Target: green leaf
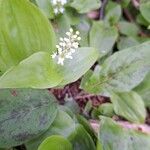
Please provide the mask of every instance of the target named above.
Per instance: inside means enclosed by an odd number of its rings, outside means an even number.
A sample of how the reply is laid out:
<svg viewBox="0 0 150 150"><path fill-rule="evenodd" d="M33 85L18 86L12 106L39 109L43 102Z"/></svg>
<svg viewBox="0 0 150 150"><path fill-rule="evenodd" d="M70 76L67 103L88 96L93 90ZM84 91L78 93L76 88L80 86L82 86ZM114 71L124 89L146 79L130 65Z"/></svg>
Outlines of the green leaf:
<svg viewBox="0 0 150 150"><path fill-rule="evenodd" d="M122 2L121 0L121 5L124 9L125 8L129 5L131 0L124 0Z"/></svg>
<svg viewBox="0 0 150 150"><path fill-rule="evenodd" d="M55 37L53 29L48 20L35 5L30 2L26 0L1 0L0 11L0 27L1 25L0 32L0 72L4 72L9 68L15 65L32 54L39 51L52 52L55 48Z"/></svg>
<svg viewBox="0 0 150 150"><path fill-rule="evenodd" d="M140 43L133 37L121 37L117 44L118 49L120 50L131 47L138 45Z"/></svg>
<svg viewBox="0 0 150 150"><path fill-rule="evenodd" d="M76 150L95 150L95 146L93 141L89 134L88 133L83 127L83 126L77 123L77 120L73 120L68 114L63 111L59 110L57 115L54 121L48 130L44 134L33 140L26 143L26 146L28 150L37 150L37 148L41 142L43 140L51 135L59 135L63 136L63 137L68 139L73 145L73 149Z"/></svg>
<svg viewBox="0 0 150 150"><path fill-rule="evenodd" d="M65 14L67 17L71 25L75 25L79 24L81 20L80 19L80 15L75 11L77 10L70 8L72 7L65 7L65 11L63 15ZM77 15L74 15L75 14Z"/></svg>
<svg viewBox="0 0 150 150"><path fill-rule="evenodd" d="M90 20L82 16L81 18L80 16L80 24L79 22L77 26L76 27L76 28L80 33L81 40L80 43L81 46L89 46L89 33L91 28L91 24Z"/></svg>
<svg viewBox="0 0 150 150"><path fill-rule="evenodd" d="M80 124L83 125L83 126L90 135L94 141L95 138L96 140L96 133L95 135L94 131L92 127L88 121L89 120L86 120L83 116L79 115L77 115L77 119Z"/></svg>
<svg viewBox="0 0 150 150"><path fill-rule="evenodd" d="M136 24L124 21L120 21L118 24L118 26L120 33L124 35L130 36L134 37L132 36L137 36L140 31Z"/></svg>
<svg viewBox="0 0 150 150"><path fill-rule="evenodd" d="M145 150L149 150L150 146L150 134L146 134L135 130L129 129L124 128L119 125L112 120L113 119L107 118L101 118L101 121L99 135L99 140L101 144L102 142L103 150L140 150L144 149Z"/></svg>
<svg viewBox="0 0 150 150"><path fill-rule="evenodd" d="M50 93L46 90L21 89L15 90L16 89L12 90L6 89L8 90L0 90L0 143L0 147L3 148L8 148L13 146L20 145L36 137L46 131L52 123L53 122L57 112L56 102L54 97L50 95Z"/></svg>
<svg viewBox="0 0 150 150"><path fill-rule="evenodd" d="M57 33L57 37L58 41L57 39L58 42L59 38L64 36L67 31L69 31L70 27L71 27L70 20L64 11L64 14L59 16L54 20L56 20L56 24L57 28L55 32Z"/></svg>
<svg viewBox="0 0 150 150"><path fill-rule="evenodd" d="M43 52L39 52L32 55L26 59L20 62L17 66L13 67L10 69L0 77L0 88L42 88L48 88L56 86L62 81L62 78L60 74L59 73L59 66L54 62L49 54L50 53Z"/></svg>
<svg viewBox="0 0 150 150"><path fill-rule="evenodd" d="M75 123L73 119L65 112L60 110L59 109L56 117L54 121L47 131L40 136L26 143L27 150L37 150L38 147L43 140L48 137L52 135L60 135L64 137L65 138L66 138L74 131Z"/></svg>
<svg viewBox="0 0 150 150"><path fill-rule="evenodd" d="M73 147L74 150L93 150L97 149L95 147L95 145L91 137L88 133L84 128L83 126L78 124L78 126L77 124L74 131L68 138L68 140L72 143Z"/></svg>
<svg viewBox="0 0 150 150"><path fill-rule="evenodd" d="M113 104L114 110L117 115L121 116L130 121L136 123L144 123L146 116L146 112L144 103L141 97L135 92L120 93L116 93L112 92L111 95L111 100Z"/></svg>
<svg viewBox="0 0 150 150"><path fill-rule="evenodd" d="M38 149L39 150L51 150L49 149L56 150L72 150L72 146L70 142L62 136L56 135L52 135L54 136L51 136L45 139L41 144Z"/></svg>
<svg viewBox="0 0 150 150"><path fill-rule="evenodd" d="M50 0L35 0L37 5L38 5L38 6L45 14L48 18L53 19L54 17L54 13L53 8L51 4Z"/></svg>
<svg viewBox="0 0 150 150"><path fill-rule="evenodd" d="M101 70L99 71L99 75L95 76L95 75L90 76L82 86L86 91L96 93L100 93L109 96L109 90L114 90L120 92L127 92L134 88L135 87L141 82L142 82L148 72L149 72L150 68L150 59L149 61L150 53L149 49L150 45L150 42L145 42L145 43L117 52L105 60L101 67Z"/></svg>
<svg viewBox="0 0 150 150"><path fill-rule="evenodd" d="M99 141L97 141L97 145L96 150L103 150L102 145Z"/></svg>
<svg viewBox="0 0 150 150"><path fill-rule="evenodd" d="M111 25L115 25L119 20L122 14L121 7L120 5L114 2L112 2L110 1L107 6L106 9L106 15L104 19L104 20L106 23L110 23Z"/></svg>
<svg viewBox="0 0 150 150"><path fill-rule="evenodd" d="M63 110L69 114L69 111L72 115L73 113L73 117L75 113L76 114L80 113L80 108L78 104L74 99L75 98L66 96L64 100L66 102L62 105L64 106L61 106L62 110Z"/></svg>
<svg viewBox="0 0 150 150"><path fill-rule="evenodd" d="M144 101L146 106L150 107L150 73L148 74L147 75L143 81L143 82L138 85L134 90L135 91L139 94L140 94L140 95Z"/></svg>
<svg viewBox="0 0 150 150"><path fill-rule="evenodd" d="M100 116L100 114L105 116L112 117L114 115L114 111L113 104L109 103L105 103L101 104L98 108L99 114Z"/></svg>
<svg viewBox="0 0 150 150"><path fill-rule="evenodd" d="M79 12L77 13L82 13L80 14L85 13L86 13L96 9L100 8L101 4L102 3L98 0L93 0L91 4L91 0L73 0L73 2L69 5L74 8Z"/></svg>
<svg viewBox="0 0 150 150"><path fill-rule="evenodd" d="M106 54L111 51L112 48L115 43L116 39L117 39L118 35L117 29L114 27L109 27L108 25L108 27L102 22L94 21L90 33L90 46L93 47L97 48L99 50L100 54L102 54L100 53Z"/></svg>
<svg viewBox="0 0 150 150"><path fill-rule="evenodd" d="M140 11L144 18L150 23L150 2L148 1L140 5Z"/></svg>
<svg viewBox="0 0 150 150"><path fill-rule="evenodd" d="M149 22L140 14L136 16L138 17L136 19L137 23L139 23L139 24L147 27L149 24Z"/></svg>
<svg viewBox="0 0 150 150"><path fill-rule="evenodd" d="M62 66L58 65L56 61L52 59L50 55L48 53L44 52L39 52L32 55L26 59L20 62L17 66L13 67L10 69L0 77L0 88L49 88L54 87L58 85L65 85L68 83L73 82L79 79L82 75L86 73L95 62L97 60L98 54L97 50L93 48L78 48L76 52L73 57L75 58L72 60L66 60L64 66Z"/></svg>

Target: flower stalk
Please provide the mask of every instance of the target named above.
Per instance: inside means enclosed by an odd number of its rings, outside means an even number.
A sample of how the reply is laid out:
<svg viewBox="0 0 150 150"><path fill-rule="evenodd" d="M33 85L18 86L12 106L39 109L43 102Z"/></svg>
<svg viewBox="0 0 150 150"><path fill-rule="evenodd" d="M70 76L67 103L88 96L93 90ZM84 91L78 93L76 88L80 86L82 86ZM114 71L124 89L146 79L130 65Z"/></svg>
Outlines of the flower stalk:
<svg viewBox="0 0 150 150"><path fill-rule="evenodd" d="M61 36L60 41L58 45L56 45L57 51L58 52L55 52L51 55L53 59L57 59L57 63L61 65L65 65L64 64L65 59L73 59L73 58L72 54L75 53L76 50L79 46L79 42L81 39L79 31L76 31L75 34L72 28L70 28L69 32L66 32L66 37L62 38Z"/></svg>

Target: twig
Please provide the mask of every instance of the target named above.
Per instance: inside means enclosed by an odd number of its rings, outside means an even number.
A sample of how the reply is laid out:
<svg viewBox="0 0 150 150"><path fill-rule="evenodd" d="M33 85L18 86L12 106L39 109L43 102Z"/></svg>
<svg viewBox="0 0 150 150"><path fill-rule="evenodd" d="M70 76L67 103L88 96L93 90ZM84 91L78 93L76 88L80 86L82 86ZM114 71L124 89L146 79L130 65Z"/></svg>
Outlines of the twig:
<svg viewBox="0 0 150 150"><path fill-rule="evenodd" d="M134 20L132 16L128 10L129 9L123 9L123 12L125 16L130 22L134 22Z"/></svg>
<svg viewBox="0 0 150 150"><path fill-rule="evenodd" d="M89 95L77 96L75 98L76 100L79 99L92 98L90 97L96 96L98 95L92 94L87 94ZM100 95L100 97L101 97L101 96Z"/></svg>
<svg viewBox="0 0 150 150"><path fill-rule="evenodd" d="M124 15L128 21L133 22L134 22L133 16L131 14L127 8L124 8L123 11ZM116 0L116 2L121 3L122 0ZM131 0L134 1L138 1L136 0Z"/></svg>
<svg viewBox="0 0 150 150"><path fill-rule="evenodd" d="M129 129L130 129L144 133L149 134L150 134L150 127L148 125L144 124L138 124L130 123L126 121L117 121L118 124L124 128ZM100 124L98 120L90 120L90 122L89 120L90 124L96 133L98 133L100 128Z"/></svg>
<svg viewBox="0 0 150 150"><path fill-rule="evenodd" d="M103 0L102 3L100 10L99 17L100 20L103 20L104 18L105 12L105 8L108 2L108 0Z"/></svg>

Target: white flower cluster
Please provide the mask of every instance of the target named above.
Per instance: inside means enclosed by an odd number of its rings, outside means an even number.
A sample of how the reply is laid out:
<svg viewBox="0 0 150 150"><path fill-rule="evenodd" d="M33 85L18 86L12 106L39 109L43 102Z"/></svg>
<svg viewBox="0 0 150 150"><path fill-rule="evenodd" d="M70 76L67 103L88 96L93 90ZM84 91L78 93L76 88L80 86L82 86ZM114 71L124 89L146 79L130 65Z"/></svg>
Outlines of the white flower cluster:
<svg viewBox="0 0 150 150"><path fill-rule="evenodd" d="M76 50L79 46L79 42L81 39L82 38L78 35L80 34L79 31L76 31L75 34L72 28L70 28L69 32L66 32L67 37L61 38L60 37L60 41L59 45L56 45L57 51L58 52L56 52L51 55L53 59L57 59L57 63L61 65L64 65L64 60L66 59L70 59L74 58L72 56L73 52L74 54Z"/></svg>
<svg viewBox="0 0 150 150"><path fill-rule="evenodd" d="M64 6L67 2L67 0L52 0L52 4L54 9L54 12L56 15L64 12Z"/></svg>

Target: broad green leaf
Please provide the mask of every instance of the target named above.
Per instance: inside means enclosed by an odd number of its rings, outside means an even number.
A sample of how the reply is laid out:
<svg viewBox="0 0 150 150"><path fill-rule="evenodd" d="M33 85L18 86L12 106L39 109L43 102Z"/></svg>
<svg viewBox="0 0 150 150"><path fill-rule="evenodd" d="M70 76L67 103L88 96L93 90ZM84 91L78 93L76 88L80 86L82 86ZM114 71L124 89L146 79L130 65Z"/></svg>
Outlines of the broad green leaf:
<svg viewBox="0 0 150 150"><path fill-rule="evenodd" d="M99 140L101 144L102 142L103 150L149 150L150 146L150 134L143 133L132 129L127 129L122 127L112 120L113 119L107 118L101 118L100 127L99 136Z"/></svg>
<svg viewBox="0 0 150 150"><path fill-rule="evenodd" d="M0 70L1 72L5 72L8 68L17 64L22 60L34 53L40 51L52 52L55 48L55 37L53 29L48 20L35 5L30 2L26 0L1 0L0 11L0 65Z"/></svg>
<svg viewBox="0 0 150 150"><path fill-rule="evenodd" d="M89 117L90 111L92 110L93 104L92 106L92 101L90 99L86 104L84 108L83 113L85 116Z"/></svg>
<svg viewBox="0 0 150 150"><path fill-rule="evenodd" d="M27 150L37 150L38 147L43 140L48 137L52 135L60 135L64 137L65 138L66 138L73 132L75 127L75 123L73 119L66 113L63 111L59 110L56 117L54 121L47 131L45 133L38 137L33 140L32 140L27 143L26 144Z"/></svg>
<svg viewBox="0 0 150 150"><path fill-rule="evenodd" d="M98 107L99 116L100 115L104 115L105 116L112 117L114 115L114 111L113 104L109 103L104 103L102 104Z"/></svg>
<svg viewBox="0 0 150 150"><path fill-rule="evenodd" d="M89 46L89 33L91 28L91 24L90 20L82 16L81 18L80 16L80 24L79 22L77 26L76 27L76 28L80 33L81 40L80 43L81 46Z"/></svg>
<svg viewBox="0 0 150 150"><path fill-rule="evenodd" d="M121 2L121 6L124 8L126 8L129 4L131 0L124 0L122 1Z"/></svg>
<svg viewBox="0 0 150 150"><path fill-rule="evenodd" d="M62 107L64 107L61 109L68 113L69 110L72 114L76 114L80 113L80 108L78 104L74 99L73 97L68 97L66 96L64 100L65 102Z"/></svg>
<svg viewBox="0 0 150 150"><path fill-rule="evenodd" d="M97 145L96 150L103 150L102 145L100 142L100 141L97 140Z"/></svg>
<svg viewBox="0 0 150 150"><path fill-rule="evenodd" d="M62 67L60 72L62 77L63 77L63 81L58 85L65 85L71 82L73 82L80 78L83 75L89 70L96 61L99 55L98 51L94 48L90 47L81 47L83 48L79 48L75 51L77 52L73 55L73 60L66 60L66 61L63 67Z"/></svg>
<svg viewBox="0 0 150 150"><path fill-rule="evenodd" d="M64 66L62 66L58 65L56 61L52 59L50 55L48 53L44 52L39 52L32 55L26 59L22 61L16 66L11 68L5 73L0 77L0 88L49 88L54 87L58 85L65 85L71 82L73 82L79 79L82 75L86 73L95 62L97 60L98 54L97 50L93 48L78 48L76 52L73 56L73 60L65 60Z"/></svg>
<svg viewBox="0 0 150 150"><path fill-rule="evenodd" d="M75 25L79 24L81 20L80 19L80 15L75 11L77 10L70 8L72 7L65 7L65 11L63 15L65 14L67 17L71 25ZM75 14L76 14L76 15L75 16Z"/></svg>
<svg viewBox="0 0 150 150"><path fill-rule="evenodd" d="M150 1L148 1L140 5L140 11L144 18L150 23Z"/></svg>
<svg viewBox="0 0 150 150"><path fill-rule="evenodd" d="M99 118L100 115L109 117L113 117L115 115L113 105L112 103L105 103L101 104L98 108L94 108L91 113L92 118L96 119L100 119Z"/></svg>
<svg viewBox="0 0 150 150"><path fill-rule="evenodd" d="M111 25L115 25L119 20L121 16L122 12L121 10L121 6L118 4L114 2L109 1L109 2L106 8L106 15L104 19L104 20L106 23L110 23Z"/></svg>
<svg viewBox="0 0 150 150"><path fill-rule="evenodd" d="M26 143L26 146L28 150L37 150L37 148L39 145L43 140L51 135L59 135L63 136L63 137L68 139L73 145L73 149L76 150L95 150L95 148L94 143L92 139L88 133L83 127L82 125L78 124L76 120L74 120L66 113L60 110L59 110L57 115L54 121L48 130L44 134L33 140Z"/></svg>
<svg viewBox="0 0 150 150"><path fill-rule="evenodd" d="M102 22L94 21L90 33L90 46L93 47L97 48L98 49L100 53L106 54L111 51L112 48L115 43L116 39L117 39L118 35L117 29L114 27L109 27L108 25L108 27Z"/></svg>
<svg viewBox="0 0 150 150"><path fill-rule="evenodd" d="M140 84L133 90L136 91L139 95L140 93L140 95L144 101L146 106L150 107L150 74L149 72L141 84Z"/></svg>
<svg viewBox="0 0 150 150"><path fill-rule="evenodd" d="M100 8L101 4L102 3L98 0L92 0L92 3L91 0L73 0L73 2L69 5L74 8L78 11L78 12L82 14L82 13L86 13L92 11L90 10L94 10Z"/></svg>
<svg viewBox="0 0 150 150"><path fill-rule="evenodd" d="M111 95L111 100L113 104L114 110L117 115L121 116L130 121L136 123L144 123L146 116L146 111L144 103L141 97L135 92L120 93L116 93L112 92Z"/></svg>
<svg viewBox="0 0 150 150"><path fill-rule="evenodd" d="M99 76L97 75L98 76L93 75L86 80L82 86L86 91L95 93L99 93L110 96L109 95L109 90L114 90L120 92L127 92L134 88L135 87L141 82L142 82L148 72L149 72L150 68L150 59L149 61L150 53L149 49L150 45L150 42L145 42L145 43L117 52L105 60L101 67L102 67L100 71L99 72Z"/></svg>
<svg viewBox="0 0 150 150"><path fill-rule="evenodd" d="M37 5L38 5L38 6L45 14L48 18L53 19L54 17L54 13L53 8L51 4L50 0L35 0Z"/></svg>
<svg viewBox="0 0 150 150"><path fill-rule="evenodd" d="M79 115L77 115L77 119L80 124L83 125L83 126L90 135L91 136L93 140L97 138L95 133L94 132L93 128L92 127L88 121L89 120L86 120L83 116Z"/></svg>
<svg viewBox="0 0 150 150"><path fill-rule="evenodd" d="M50 53L43 52L39 52L32 55L26 59L20 62L17 66L13 67L10 69L0 77L0 88L42 88L48 88L56 86L62 81L62 78L60 74L59 73L59 66L54 62L49 54Z"/></svg>
<svg viewBox="0 0 150 150"><path fill-rule="evenodd" d="M70 21L67 15L66 14L65 12L64 14L59 16L55 19L56 21L54 23L54 26L56 26L55 32L57 33L57 38L59 41L59 38L64 36L66 32L68 32L71 26ZM56 22L56 25L55 23Z"/></svg>
<svg viewBox="0 0 150 150"><path fill-rule="evenodd" d="M38 149L39 150L51 150L49 149L56 150L72 150L72 146L70 142L62 136L56 135L52 135L54 136L51 136L45 139L41 144Z"/></svg>
<svg viewBox="0 0 150 150"><path fill-rule="evenodd" d="M140 42L138 41L133 37L129 37L131 36L127 37L121 37L117 44L118 49L120 50L131 47L138 45L139 45Z"/></svg>
<svg viewBox="0 0 150 150"><path fill-rule="evenodd" d="M72 143L73 147L74 150L94 150L96 149L95 146L94 142L91 137L88 133L84 128L83 126L78 124L77 126L76 124L76 126L73 133L68 137L68 140Z"/></svg>
<svg viewBox="0 0 150 150"><path fill-rule="evenodd" d="M0 147L4 148L8 148L13 146L20 145L36 137L46 131L52 123L53 122L57 112L56 102L54 97L50 95L50 93L46 90L21 89L15 90L16 89L12 90L6 89L8 90L0 90Z"/></svg>
<svg viewBox="0 0 150 150"><path fill-rule="evenodd" d="M149 22L140 14L136 16L138 17L136 19L137 23L140 23L138 24L143 25L147 27L149 24Z"/></svg>
<svg viewBox="0 0 150 150"><path fill-rule="evenodd" d="M121 34L129 36L137 36L140 31L136 24L124 21L120 21L118 24L118 27Z"/></svg>

